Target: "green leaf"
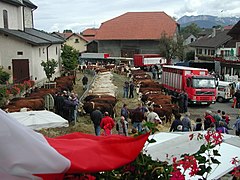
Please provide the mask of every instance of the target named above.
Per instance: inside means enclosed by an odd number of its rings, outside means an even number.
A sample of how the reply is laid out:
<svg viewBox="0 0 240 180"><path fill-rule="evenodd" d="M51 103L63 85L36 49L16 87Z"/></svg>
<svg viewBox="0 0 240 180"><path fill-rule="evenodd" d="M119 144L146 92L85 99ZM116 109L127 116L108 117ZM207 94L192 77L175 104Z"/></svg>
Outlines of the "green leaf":
<svg viewBox="0 0 240 180"><path fill-rule="evenodd" d="M211 158L212 163L220 165L218 164L222 163L216 159L212 157Z"/></svg>
<svg viewBox="0 0 240 180"><path fill-rule="evenodd" d="M198 175L203 176L203 175L206 171L206 166L204 165L200 165L199 168L200 169L197 174Z"/></svg>
<svg viewBox="0 0 240 180"><path fill-rule="evenodd" d="M213 155L216 156L221 156L218 151L219 150L213 150Z"/></svg>
<svg viewBox="0 0 240 180"><path fill-rule="evenodd" d="M198 160L199 165L200 164L205 164L207 162L206 157L201 155L198 155L194 157Z"/></svg>
<svg viewBox="0 0 240 180"><path fill-rule="evenodd" d="M150 139L146 140L150 143L152 143L157 142L155 141L157 140L153 139L148 140Z"/></svg>
<svg viewBox="0 0 240 180"><path fill-rule="evenodd" d="M207 149L207 148L204 144L202 145L201 146L198 152L196 153L200 154L204 153Z"/></svg>

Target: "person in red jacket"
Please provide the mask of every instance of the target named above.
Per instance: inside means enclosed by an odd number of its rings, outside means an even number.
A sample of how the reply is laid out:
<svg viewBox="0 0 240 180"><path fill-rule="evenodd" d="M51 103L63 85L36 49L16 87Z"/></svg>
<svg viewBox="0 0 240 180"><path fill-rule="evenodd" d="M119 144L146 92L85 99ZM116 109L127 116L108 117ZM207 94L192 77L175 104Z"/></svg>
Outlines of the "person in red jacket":
<svg viewBox="0 0 240 180"><path fill-rule="evenodd" d="M104 135L110 135L112 134L112 130L115 124L114 120L110 117L108 112L106 112L105 111L104 116L101 121L100 126L104 131Z"/></svg>

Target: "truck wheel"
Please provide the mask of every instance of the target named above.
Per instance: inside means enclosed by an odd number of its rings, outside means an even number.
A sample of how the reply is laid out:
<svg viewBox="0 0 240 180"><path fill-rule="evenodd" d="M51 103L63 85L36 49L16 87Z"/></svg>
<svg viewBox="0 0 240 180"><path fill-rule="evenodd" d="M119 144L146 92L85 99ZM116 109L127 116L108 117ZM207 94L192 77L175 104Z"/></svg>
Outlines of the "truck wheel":
<svg viewBox="0 0 240 180"><path fill-rule="evenodd" d="M223 97L218 97L217 100L219 103L225 102L224 101Z"/></svg>

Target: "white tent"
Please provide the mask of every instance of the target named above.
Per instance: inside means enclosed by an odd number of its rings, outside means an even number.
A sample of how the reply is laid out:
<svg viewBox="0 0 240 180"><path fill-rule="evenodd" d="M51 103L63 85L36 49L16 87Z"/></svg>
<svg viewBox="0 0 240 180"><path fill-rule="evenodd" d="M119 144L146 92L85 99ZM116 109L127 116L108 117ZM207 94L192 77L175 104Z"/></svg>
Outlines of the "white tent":
<svg viewBox="0 0 240 180"><path fill-rule="evenodd" d="M189 135L194 133L196 137L199 132L182 133L170 133L163 132L150 136L149 139L153 139L157 141L154 143L146 143L144 149L144 153L151 156L153 160L167 161L171 164L173 157L177 157L179 159L181 154L187 153L192 154L198 151L200 147L204 142L204 140L197 140L197 137L190 141ZM223 141L218 148L218 152L222 155L216 158L222 163L218 166L214 164L210 166L213 168L211 172L207 179L217 179L221 177L231 171L235 167L231 163L232 158L236 157L240 158L240 138L236 136L224 134ZM197 176L193 177L189 177L189 175L186 175L186 179L198 179L201 177ZM200 132L204 134L206 132Z"/></svg>
<svg viewBox="0 0 240 180"><path fill-rule="evenodd" d="M63 118L60 116L52 112L45 110L41 110L43 111L33 111L19 112L9 113L10 116L14 118L19 122L24 125L32 129L37 130L44 128L66 127L68 127L69 126L68 121Z"/></svg>

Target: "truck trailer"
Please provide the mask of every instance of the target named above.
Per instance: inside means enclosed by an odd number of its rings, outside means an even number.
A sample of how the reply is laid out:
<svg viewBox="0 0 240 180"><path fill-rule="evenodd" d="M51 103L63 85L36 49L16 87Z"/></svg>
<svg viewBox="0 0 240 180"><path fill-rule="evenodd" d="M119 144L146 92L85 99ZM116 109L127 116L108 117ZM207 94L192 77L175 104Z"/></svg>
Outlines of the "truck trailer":
<svg viewBox="0 0 240 180"><path fill-rule="evenodd" d="M166 64L166 59L160 56L162 55L159 54L134 54L134 58L133 59L134 63L134 67L139 67L143 69L149 66L155 65L159 65Z"/></svg>
<svg viewBox="0 0 240 180"><path fill-rule="evenodd" d="M184 91L188 94L188 103L191 104L198 104L207 105L214 104L216 101L216 78L209 74L207 69L196 68L180 66L167 65L163 65L162 70L162 84L167 93L171 95L178 95Z"/></svg>

